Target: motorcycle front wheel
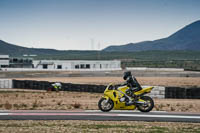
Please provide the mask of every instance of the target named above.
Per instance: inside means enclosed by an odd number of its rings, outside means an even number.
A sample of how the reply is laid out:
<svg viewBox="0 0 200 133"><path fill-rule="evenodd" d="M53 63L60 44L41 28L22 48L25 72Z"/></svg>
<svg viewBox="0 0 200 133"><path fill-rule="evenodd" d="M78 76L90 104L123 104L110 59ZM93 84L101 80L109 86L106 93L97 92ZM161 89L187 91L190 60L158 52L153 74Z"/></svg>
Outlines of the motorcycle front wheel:
<svg viewBox="0 0 200 133"><path fill-rule="evenodd" d="M101 98L98 103L98 106L100 110L104 112L108 112L113 109L114 105L113 101L111 99L107 100L106 98Z"/></svg>
<svg viewBox="0 0 200 133"><path fill-rule="evenodd" d="M149 112L153 109L154 105L154 102L152 98L148 96L143 96L139 98L145 101L145 102L146 103L137 105L138 110L140 110L142 112Z"/></svg>

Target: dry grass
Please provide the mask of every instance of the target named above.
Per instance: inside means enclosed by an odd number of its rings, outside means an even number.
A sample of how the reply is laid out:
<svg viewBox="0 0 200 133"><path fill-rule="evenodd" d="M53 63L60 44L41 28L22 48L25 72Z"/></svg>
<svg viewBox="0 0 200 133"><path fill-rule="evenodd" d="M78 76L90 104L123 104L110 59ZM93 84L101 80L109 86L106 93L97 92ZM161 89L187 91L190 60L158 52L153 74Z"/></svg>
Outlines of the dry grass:
<svg viewBox="0 0 200 133"><path fill-rule="evenodd" d="M199 104L200 100L198 99L154 99L155 103L155 107L154 109L158 111L167 111L171 112L169 111L182 112L200 112L200 102Z"/></svg>
<svg viewBox="0 0 200 133"><path fill-rule="evenodd" d="M114 133L112 132L121 133L127 133L138 132L145 133L160 132L158 133L165 132L174 132L178 133L191 132L200 132L200 123L184 123L162 122L151 122L123 121L74 121L70 120L66 121L61 120L57 121L30 121L32 120L26 121L15 121L11 120L13 121L0 121L0 132L5 133L18 133L18 132L22 133L26 133L30 132L39 133L53 132L60 133L68 132L72 133L81 132L81 133L96 132L102 133L103 132Z"/></svg>
<svg viewBox="0 0 200 133"><path fill-rule="evenodd" d="M10 110L12 108L12 104L10 104L7 100L5 104L4 103L4 108L8 110Z"/></svg>
<svg viewBox="0 0 200 133"><path fill-rule="evenodd" d="M137 77L138 80L141 85L158 86L167 86L186 87L195 86L200 87L200 78L198 77ZM118 84L123 82L125 81L121 78L123 77L61 77L57 78L53 77L51 78L25 78L27 79L21 78L17 78L20 80L33 80L44 81L61 82L72 83L76 83L81 84L79 83L86 84L102 84L106 85L110 83L114 83Z"/></svg>
<svg viewBox="0 0 200 133"><path fill-rule="evenodd" d="M77 103L71 104L72 106L73 107L75 108L73 109L79 109L81 106L81 104Z"/></svg>
<svg viewBox="0 0 200 133"><path fill-rule="evenodd" d="M4 109L21 110L25 109L26 110L30 109L35 110L64 110L83 109L98 109L97 103L103 94L96 93L74 92L52 92L36 91L24 92L4 91L0 91L0 109ZM198 99L154 99L155 103L155 107L154 110L159 111L167 111L186 112L200 112L200 100Z"/></svg>
<svg viewBox="0 0 200 133"><path fill-rule="evenodd" d="M59 110L78 109L97 109L97 103L101 96L101 94L99 94L93 93L95 94L76 92L45 92L39 91L32 92L34 91L28 92L12 92L14 91L9 92L3 91L4 92L0 92L0 109L14 109L18 110L23 109L36 109L41 110L45 109L46 110Z"/></svg>

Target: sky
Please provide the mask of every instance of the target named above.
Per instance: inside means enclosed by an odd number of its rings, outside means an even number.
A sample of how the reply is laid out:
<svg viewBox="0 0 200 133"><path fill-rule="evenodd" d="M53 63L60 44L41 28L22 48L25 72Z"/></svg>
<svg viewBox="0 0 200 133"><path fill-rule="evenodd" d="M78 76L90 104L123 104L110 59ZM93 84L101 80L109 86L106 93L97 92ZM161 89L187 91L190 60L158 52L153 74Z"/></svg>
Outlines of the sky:
<svg viewBox="0 0 200 133"><path fill-rule="evenodd" d="M26 47L35 48L51 48L61 50L99 50L111 45L121 45L129 43L133 43L150 40L154 40L167 37L187 25L195 21L200 20L200 0L0 0L0 39L10 43Z"/></svg>

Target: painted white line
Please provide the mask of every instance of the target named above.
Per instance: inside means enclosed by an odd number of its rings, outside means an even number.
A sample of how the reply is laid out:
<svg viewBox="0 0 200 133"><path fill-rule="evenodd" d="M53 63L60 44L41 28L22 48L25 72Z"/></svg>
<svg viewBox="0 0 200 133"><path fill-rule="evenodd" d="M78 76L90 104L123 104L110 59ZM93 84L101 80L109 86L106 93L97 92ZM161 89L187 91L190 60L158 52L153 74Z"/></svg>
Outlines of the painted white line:
<svg viewBox="0 0 200 133"><path fill-rule="evenodd" d="M0 113L0 117L2 115L10 115L10 113Z"/></svg>
<svg viewBox="0 0 200 133"><path fill-rule="evenodd" d="M16 116L116 116L119 114L110 114L96 113L92 114L94 113L91 114L87 113L88 114L84 113L1 113L1 115L5 115Z"/></svg>
<svg viewBox="0 0 200 133"><path fill-rule="evenodd" d="M38 113L43 112L48 112L46 113L53 112L82 112L85 110L0 110L0 112L11 113L16 113L16 112L20 113L24 112L26 113L33 112L37 112L35 113L40 112Z"/></svg>
<svg viewBox="0 0 200 133"><path fill-rule="evenodd" d="M181 115L183 116L175 115L147 115L133 114L118 114L118 116L124 116L128 117L126 116L133 117L149 117L154 118L152 117L161 118L179 118L194 119L200 119L200 116L185 116Z"/></svg>
<svg viewBox="0 0 200 133"><path fill-rule="evenodd" d="M151 115L145 114L147 115L139 114L109 114L111 113L107 114L101 113L91 114L87 113L89 114L81 113L0 113L0 117L1 116L5 115L4 116L8 115L15 116L15 115L20 116L45 116L49 115L58 116L63 116L61 115L66 116L64 115L76 116L80 115L81 116L112 116L119 117L117 116L128 117L136 117L157 118L176 118L191 119L200 119L200 116L194 116L178 115Z"/></svg>

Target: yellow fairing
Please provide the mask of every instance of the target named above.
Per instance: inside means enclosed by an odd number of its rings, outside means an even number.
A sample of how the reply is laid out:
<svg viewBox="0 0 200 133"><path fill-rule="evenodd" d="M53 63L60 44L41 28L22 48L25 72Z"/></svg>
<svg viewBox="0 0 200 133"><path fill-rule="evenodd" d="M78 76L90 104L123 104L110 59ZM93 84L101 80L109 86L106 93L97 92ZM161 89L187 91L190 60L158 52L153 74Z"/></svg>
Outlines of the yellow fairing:
<svg viewBox="0 0 200 133"><path fill-rule="evenodd" d="M145 93L150 93L151 91L154 87L146 87L148 88L143 88L143 89L134 93L135 95L139 95Z"/></svg>
<svg viewBox="0 0 200 133"><path fill-rule="evenodd" d="M133 110L137 107L135 105L127 106L126 107L125 102L121 102L119 100L117 105L115 102L114 107L114 109L117 110Z"/></svg>
<svg viewBox="0 0 200 133"><path fill-rule="evenodd" d="M122 94L115 90L111 90L107 89L110 87L108 86L104 92L104 96L103 97L107 99L111 98L110 99L114 102L114 109L117 110L133 110L137 107L135 105L127 106L126 107L125 102L121 102L120 103L119 98L123 97L123 94ZM120 87L119 90L125 93L125 92L128 87L126 86L122 87ZM110 85L112 85L111 83Z"/></svg>

